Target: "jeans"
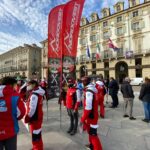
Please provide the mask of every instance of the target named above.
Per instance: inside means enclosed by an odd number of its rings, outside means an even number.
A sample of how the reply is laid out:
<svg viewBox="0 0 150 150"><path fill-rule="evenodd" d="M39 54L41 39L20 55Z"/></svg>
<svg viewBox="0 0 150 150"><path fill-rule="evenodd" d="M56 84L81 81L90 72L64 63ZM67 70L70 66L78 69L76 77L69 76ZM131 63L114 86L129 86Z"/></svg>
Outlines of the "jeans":
<svg viewBox="0 0 150 150"><path fill-rule="evenodd" d="M150 120L150 102L143 102L144 110L145 115L145 119Z"/></svg>

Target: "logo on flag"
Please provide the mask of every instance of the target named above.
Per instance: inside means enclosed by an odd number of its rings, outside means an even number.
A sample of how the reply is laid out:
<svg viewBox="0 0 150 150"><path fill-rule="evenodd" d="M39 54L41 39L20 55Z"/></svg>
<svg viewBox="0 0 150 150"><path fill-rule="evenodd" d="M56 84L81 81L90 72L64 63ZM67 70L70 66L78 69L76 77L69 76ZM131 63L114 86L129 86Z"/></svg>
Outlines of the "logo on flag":
<svg viewBox="0 0 150 150"><path fill-rule="evenodd" d="M110 49L113 49L115 51L119 51L119 48L113 44L112 40L110 39L109 38L108 44Z"/></svg>

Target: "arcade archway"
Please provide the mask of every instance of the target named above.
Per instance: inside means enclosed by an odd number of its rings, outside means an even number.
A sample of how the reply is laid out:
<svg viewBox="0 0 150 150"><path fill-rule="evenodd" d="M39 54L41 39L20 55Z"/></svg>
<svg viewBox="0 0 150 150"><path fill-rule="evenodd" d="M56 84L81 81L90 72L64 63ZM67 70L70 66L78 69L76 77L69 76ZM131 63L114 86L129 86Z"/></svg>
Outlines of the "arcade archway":
<svg viewBox="0 0 150 150"><path fill-rule="evenodd" d="M86 76L87 74L87 67L88 66L84 65L80 67L80 78Z"/></svg>
<svg viewBox="0 0 150 150"><path fill-rule="evenodd" d="M128 66L126 62L122 61L120 62L118 62L115 67L116 80L120 83L122 83L124 78L128 76Z"/></svg>

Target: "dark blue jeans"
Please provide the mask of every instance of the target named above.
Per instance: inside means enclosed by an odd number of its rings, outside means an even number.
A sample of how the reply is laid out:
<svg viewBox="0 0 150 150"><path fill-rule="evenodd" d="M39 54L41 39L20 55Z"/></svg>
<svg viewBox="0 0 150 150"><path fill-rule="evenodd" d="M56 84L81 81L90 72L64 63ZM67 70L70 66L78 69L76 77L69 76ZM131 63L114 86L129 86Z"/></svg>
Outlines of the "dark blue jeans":
<svg viewBox="0 0 150 150"><path fill-rule="evenodd" d="M145 119L150 120L150 102L143 102L144 109Z"/></svg>

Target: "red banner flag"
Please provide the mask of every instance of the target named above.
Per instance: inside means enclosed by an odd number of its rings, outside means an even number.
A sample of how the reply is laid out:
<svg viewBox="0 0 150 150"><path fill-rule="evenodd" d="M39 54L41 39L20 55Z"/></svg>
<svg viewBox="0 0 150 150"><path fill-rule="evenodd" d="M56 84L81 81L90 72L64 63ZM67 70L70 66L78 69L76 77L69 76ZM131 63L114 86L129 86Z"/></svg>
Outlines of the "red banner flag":
<svg viewBox="0 0 150 150"><path fill-rule="evenodd" d="M80 21L82 13L83 7L85 0L71 0L66 4L64 8L63 25L63 56L64 54L63 61L63 73L64 73L63 77L66 82L67 77L74 76L75 74L75 60L77 52L78 37L79 33Z"/></svg>
<svg viewBox="0 0 150 150"><path fill-rule="evenodd" d="M60 5L54 8L53 8L49 14L48 25L48 62L49 66L48 79L48 85L50 90L48 90L48 97L54 97L59 96L60 90L60 85L62 78L62 31L63 17L64 5Z"/></svg>
<svg viewBox="0 0 150 150"><path fill-rule="evenodd" d="M48 57L51 58L59 58L61 57L62 47L62 29L63 17L63 13L64 5L60 5L52 9L49 15L48 26Z"/></svg>
<svg viewBox="0 0 150 150"><path fill-rule="evenodd" d="M69 1L65 6L64 10L64 14L63 19L64 17L63 27L64 39L63 44L64 55L67 56L71 56L75 57L77 52L78 37L80 24L81 14L82 16L82 11L85 0L71 0L73 1Z"/></svg>

